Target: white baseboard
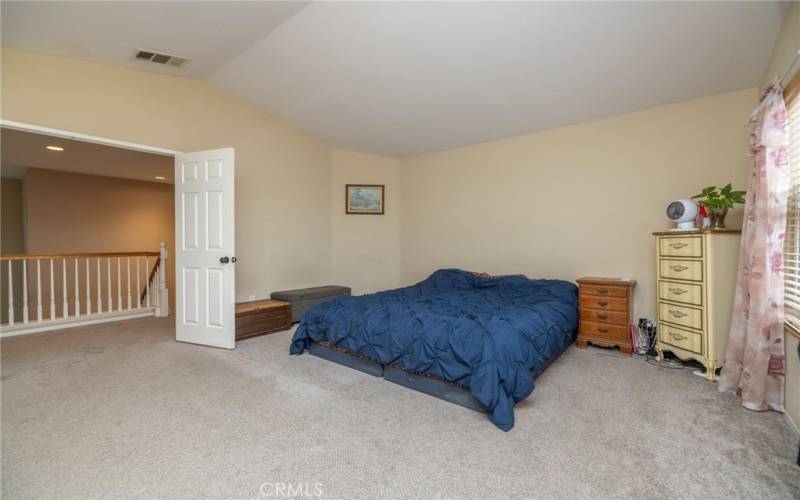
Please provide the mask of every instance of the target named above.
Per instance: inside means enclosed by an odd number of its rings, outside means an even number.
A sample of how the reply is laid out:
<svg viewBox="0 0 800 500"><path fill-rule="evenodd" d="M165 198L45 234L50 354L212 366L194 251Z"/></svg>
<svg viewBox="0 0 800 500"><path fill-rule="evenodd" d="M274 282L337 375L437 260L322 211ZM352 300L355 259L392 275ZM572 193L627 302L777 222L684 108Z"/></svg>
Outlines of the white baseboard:
<svg viewBox="0 0 800 500"><path fill-rule="evenodd" d="M143 317L154 316L157 314L155 307L135 309L123 311L115 311L74 317L62 318L24 323L17 323L13 325L4 325L0 326L0 337L4 338L42 332L75 327Z"/></svg>

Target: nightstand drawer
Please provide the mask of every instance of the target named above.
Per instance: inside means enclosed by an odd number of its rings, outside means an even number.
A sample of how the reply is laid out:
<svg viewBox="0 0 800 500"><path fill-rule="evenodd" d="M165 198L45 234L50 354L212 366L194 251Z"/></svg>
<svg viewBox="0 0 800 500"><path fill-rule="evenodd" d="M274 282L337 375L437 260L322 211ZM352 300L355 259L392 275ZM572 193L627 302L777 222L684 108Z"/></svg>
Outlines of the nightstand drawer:
<svg viewBox="0 0 800 500"><path fill-rule="evenodd" d="M667 324L661 324L659 327L659 337L662 342L683 349L694 352L698 354L702 354L702 335L698 333L680 329Z"/></svg>
<svg viewBox="0 0 800 500"><path fill-rule="evenodd" d="M609 324L613 324L627 326L628 322L628 314L627 312L586 309L580 309L580 320L585 321L589 321Z"/></svg>
<svg viewBox="0 0 800 500"><path fill-rule="evenodd" d="M667 322L696 329L701 330L703 326L702 310L694 308L659 302L659 322Z"/></svg>
<svg viewBox="0 0 800 500"><path fill-rule="evenodd" d="M698 284L691 284L667 281L659 281L659 299L702 306L703 302L702 291L702 285Z"/></svg>
<svg viewBox="0 0 800 500"><path fill-rule="evenodd" d="M663 256L682 257L694 257L699 258L703 256L702 239L700 236L680 236L678 237L663 237L659 239L659 254Z"/></svg>
<svg viewBox="0 0 800 500"><path fill-rule="evenodd" d="M588 308L589 309L609 310L616 311L627 311L628 305L628 299L622 298L611 298L592 296L580 296L580 309Z"/></svg>
<svg viewBox="0 0 800 500"><path fill-rule="evenodd" d="M625 340L629 339L628 329L627 326L616 326L584 321L580 321L580 335L590 337L601 337L619 340Z"/></svg>
<svg viewBox="0 0 800 500"><path fill-rule="evenodd" d="M628 287L618 286L612 286L597 284L581 284L581 295L588 295L604 297L611 297L626 298L628 295Z"/></svg>
<svg viewBox="0 0 800 500"><path fill-rule="evenodd" d="M695 281L703 281L703 265L702 261L688 260L683 260L661 259L659 262L659 272L661 278L668 278Z"/></svg>

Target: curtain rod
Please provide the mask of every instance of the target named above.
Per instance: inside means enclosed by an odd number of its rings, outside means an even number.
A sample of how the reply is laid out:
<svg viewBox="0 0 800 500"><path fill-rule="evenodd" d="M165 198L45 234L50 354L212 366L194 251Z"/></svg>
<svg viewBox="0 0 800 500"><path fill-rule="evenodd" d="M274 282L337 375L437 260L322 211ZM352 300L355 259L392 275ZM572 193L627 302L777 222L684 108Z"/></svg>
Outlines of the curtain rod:
<svg viewBox="0 0 800 500"><path fill-rule="evenodd" d="M799 48L795 54L789 62L787 66L780 76L767 85L761 93L759 100L759 103L763 102L772 90L778 86L783 90L784 82L785 78L789 75L794 65L800 58L800 50Z"/></svg>
<svg viewBox="0 0 800 500"><path fill-rule="evenodd" d="M784 80L789 74L791 70L794 65L800 58L800 49L798 49L794 56L791 60L786 68L778 80L778 83L783 87Z"/></svg>

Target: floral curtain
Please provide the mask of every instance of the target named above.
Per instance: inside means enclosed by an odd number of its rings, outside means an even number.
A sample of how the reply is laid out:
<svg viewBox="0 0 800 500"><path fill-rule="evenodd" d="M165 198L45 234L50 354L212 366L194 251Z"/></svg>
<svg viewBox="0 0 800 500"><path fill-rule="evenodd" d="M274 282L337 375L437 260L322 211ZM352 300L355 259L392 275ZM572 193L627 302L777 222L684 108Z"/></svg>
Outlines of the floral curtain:
<svg viewBox="0 0 800 500"><path fill-rule="evenodd" d="M775 83L750 118L750 148L753 159L747 191L734 306L727 348L719 384L719 392L732 391L746 409L783 411L785 356L783 316L784 300L784 283L783 254L789 180L787 111L780 86Z"/></svg>

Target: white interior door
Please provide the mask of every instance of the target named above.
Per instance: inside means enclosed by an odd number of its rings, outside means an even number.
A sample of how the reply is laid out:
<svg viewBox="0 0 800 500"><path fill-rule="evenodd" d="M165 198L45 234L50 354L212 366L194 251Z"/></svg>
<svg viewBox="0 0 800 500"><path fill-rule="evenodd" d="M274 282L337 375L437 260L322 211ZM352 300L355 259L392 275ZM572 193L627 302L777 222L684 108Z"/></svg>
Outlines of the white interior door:
<svg viewBox="0 0 800 500"><path fill-rule="evenodd" d="M175 262L176 276L176 340L231 349L235 347L235 309L234 174L234 148L225 148L175 155L175 192L176 236Z"/></svg>

